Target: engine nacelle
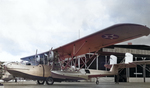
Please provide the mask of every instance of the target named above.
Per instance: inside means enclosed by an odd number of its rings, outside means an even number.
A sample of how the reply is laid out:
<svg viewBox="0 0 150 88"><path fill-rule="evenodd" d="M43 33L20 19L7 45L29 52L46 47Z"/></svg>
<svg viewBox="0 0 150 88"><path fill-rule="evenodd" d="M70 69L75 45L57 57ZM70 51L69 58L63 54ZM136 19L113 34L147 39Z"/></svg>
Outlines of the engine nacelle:
<svg viewBox="0 0 150 88"><path fill-rule="evenodd" d="M52 62L54 59L54 53L51 49L49 52L49 54L48 61Z"/></svg>

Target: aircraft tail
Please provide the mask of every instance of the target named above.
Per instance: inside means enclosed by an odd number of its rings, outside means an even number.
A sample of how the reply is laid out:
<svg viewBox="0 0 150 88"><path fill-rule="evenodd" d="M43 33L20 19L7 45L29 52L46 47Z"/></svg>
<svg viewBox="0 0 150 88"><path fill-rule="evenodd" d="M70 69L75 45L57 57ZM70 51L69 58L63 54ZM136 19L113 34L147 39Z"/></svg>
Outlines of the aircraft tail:
<svg viewBox="0 0 150 88"><path fill-rule="evenodd" d="M127 68L132 68L137 66L138 65L146 64L150 64L150 60L134 61L133 60L133 55L130 53L126 53L125 55L124 62L120 63L117 64L117 57L113 55L110 56L110 64L103 65L105 66L105 67L110 69L110 72L114 72L112 73L116 74L118 73L118 69Z"/></svg>
<svg viewBox="0 0 150 88"><path fill-rule="evenodd" d="M114 55L110 55L110 66L111 64L110 68L110 72L115 73L113 74L117 74L118 73L118 69L117 66L114 65L117 64L117 57Z"/></svg>
<svg viewBox="0 0 150 88"><path fill-rule="evenodd" d="M133 62L132 64L133 60L133 55L129 53L127 53L126 52L125 57L124 59L126 60L122 63L118 63L117 65L117 57L113 55L110 56L110 64L105 65L105 67L110 69L110 72L116 72L114 73L118 72L118 69L121 68L129 68L136 67L136 66Z"/></svg>

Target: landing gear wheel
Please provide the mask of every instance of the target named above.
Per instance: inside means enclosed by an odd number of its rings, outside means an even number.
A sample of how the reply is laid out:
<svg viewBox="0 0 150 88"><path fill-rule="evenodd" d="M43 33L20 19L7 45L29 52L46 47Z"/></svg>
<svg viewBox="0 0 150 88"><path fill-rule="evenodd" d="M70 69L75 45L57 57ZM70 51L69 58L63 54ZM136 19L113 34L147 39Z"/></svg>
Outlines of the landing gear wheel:
<svg viewBox="0 0 150 88"><path fill-rule="evenodd" d="M98 79L96 82L97 86L99 83Z"/></svg>
<svg viewBox="0 0 150 88"><path fill-rule="evenodd" d="M45 81L43 80L37 80L37 82L39 85L43 85Z"/></svg>
<svg viewBox="0 0 150 88"><path fill-rule="evenodd" d="M54 81L52 77L48 77L46 80L46 84L49 85L53 85Z"/></svg>

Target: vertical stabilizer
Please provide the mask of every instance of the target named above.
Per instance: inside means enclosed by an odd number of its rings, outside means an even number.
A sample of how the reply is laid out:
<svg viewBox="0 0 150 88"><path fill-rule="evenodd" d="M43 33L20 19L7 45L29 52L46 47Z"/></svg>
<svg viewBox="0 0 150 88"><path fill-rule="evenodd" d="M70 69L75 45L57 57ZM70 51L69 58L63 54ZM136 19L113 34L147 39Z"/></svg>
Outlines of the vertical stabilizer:
<svg viewBox="0 0 150 88"><path fill-rule="evenodd" d="M110 55L110 65L117 64L117 57L114 55Z"/></svg>
<svg viewBox="0 0 150 88"><path fill-rule="evenodd" d="M117 57L114 55L110 55L110 65L112 65L110 69L110 73L111 72L115 74L119 73L118 72L118 70L117 66L114 65L117 64Z"/></svg>
<svg viewBox="0 0 150 88"><path fill-rule="evenodd" d="M133 55L130 53L126 53L125 56L125 64L128 64L133 62Z"/></svg>

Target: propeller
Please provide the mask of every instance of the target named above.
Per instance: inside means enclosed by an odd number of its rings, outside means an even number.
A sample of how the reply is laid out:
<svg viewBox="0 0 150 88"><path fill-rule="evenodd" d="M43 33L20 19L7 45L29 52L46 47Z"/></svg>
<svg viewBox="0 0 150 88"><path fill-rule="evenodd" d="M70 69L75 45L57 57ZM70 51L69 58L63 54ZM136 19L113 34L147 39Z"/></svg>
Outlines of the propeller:
<svg viewBox="0 0 150 88"><path fill-rule="evenodd" d="M52 49L52 47L50 51L49 49L49 57L48 59L51 63L54 59L54 53Z"/></svg>
<svg viewBox="0 0 150 88"><path fill-rule="evenodd" d="M36 48L36 52L34 61L35 65L39 60L37 57L37 54L38 50ZM37 61L37 62L36 63L36 61Z"/></svg>

